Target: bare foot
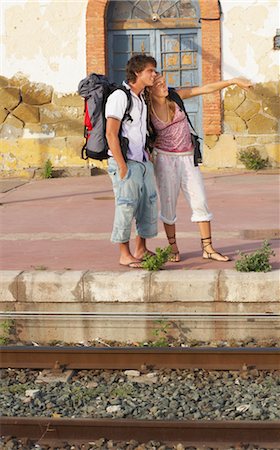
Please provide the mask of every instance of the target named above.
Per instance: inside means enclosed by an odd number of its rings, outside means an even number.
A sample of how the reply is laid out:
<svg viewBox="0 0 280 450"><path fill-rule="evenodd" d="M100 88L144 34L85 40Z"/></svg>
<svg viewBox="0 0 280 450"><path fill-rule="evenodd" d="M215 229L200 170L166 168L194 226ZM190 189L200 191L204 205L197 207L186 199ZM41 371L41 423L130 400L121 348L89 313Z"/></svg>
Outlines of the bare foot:
<svg viewBox="0 0 280 450"><path fill-rule="evenodd" d="M136 259L141 260L142 260L144 256L148 254L150 256L156 255L155 254L155 253L147 249L140 249L142 250L135 251L134 256Z"/></svg>
<svg viewBox="0 0 280 450"><path fill-rule="evenodd" d="M121 256L120 261L119 260L120 265L126 266L134 268L138 268L138 266L141 267L141 260L132 256L133 255L128 255L126 256Z"/></svg>
<svg viewBox="0 0 280 450"><path fill-rule="evenodd" d="M123 264L121 263L119 264L127 267L130 268L143 268L143 263L140 261L131 261L131 262L127 264Z"/></svg>

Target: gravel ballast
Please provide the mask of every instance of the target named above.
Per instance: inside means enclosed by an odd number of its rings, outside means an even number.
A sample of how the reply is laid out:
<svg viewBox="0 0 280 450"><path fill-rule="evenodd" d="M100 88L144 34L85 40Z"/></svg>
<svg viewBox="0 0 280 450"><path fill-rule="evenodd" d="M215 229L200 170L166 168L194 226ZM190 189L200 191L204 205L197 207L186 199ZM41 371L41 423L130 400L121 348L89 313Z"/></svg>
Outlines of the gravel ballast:
<svg viewBox="0 0 280 450"><path fill-rule="evenodd" d="M0 450L279 450L279 448L266 448L251 444L242 444L237 447L233 446L228 447L211 447L202 445L198 447L189 446L185 446L180 443L171 444L167 445L163 443L155 441L151 441L147 443L141 443L133 440L131 441L114 441L101 438L94 442L86 443L80 445L76 444L66 443L61 446L50 445L45 445L27 440L16 440L18 439L8 438L0 439Z"/></svg>
<svg viewBox="0 0 280 450"><path fill-rule="evenodd" d="M91 418L123 418L157 420L280 420L280 371L263 371L243 369L239 371L174 370L166 369L151 371L145 369L140 372L133 370L122 371L114 370L86 370L73 372L68 381L37 382L45 379L39 371L29 370L1 369L0 405L2 416L29 416Z"/></svg>

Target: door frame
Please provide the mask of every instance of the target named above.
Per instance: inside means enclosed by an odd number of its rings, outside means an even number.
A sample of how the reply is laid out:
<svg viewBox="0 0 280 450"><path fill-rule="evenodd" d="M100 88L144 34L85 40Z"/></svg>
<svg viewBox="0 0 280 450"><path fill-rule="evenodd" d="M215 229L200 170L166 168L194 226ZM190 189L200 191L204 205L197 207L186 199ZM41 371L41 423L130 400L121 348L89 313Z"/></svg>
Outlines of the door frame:
<svg viewBox="0 0 280 450"><path fill-rule="evenodd" d="M201 32L202 60L202 80L203 84L210 83L221 79L221 14L219 0L197 0L200 10ZM101 73L107 73L107 53L108 49L107 34L107 11L110 0L88 0L85 20L86 22L86 47L87 69L88 74L92 72ZM205 135L221 135L221 130L222 116L221 97L219 91L207 96L203 96L203 127ZM178 27L184 24L179 18L177 22ZM188 27L193 26L189 20ZM187 27L186 23L183 27Z"/></svg>

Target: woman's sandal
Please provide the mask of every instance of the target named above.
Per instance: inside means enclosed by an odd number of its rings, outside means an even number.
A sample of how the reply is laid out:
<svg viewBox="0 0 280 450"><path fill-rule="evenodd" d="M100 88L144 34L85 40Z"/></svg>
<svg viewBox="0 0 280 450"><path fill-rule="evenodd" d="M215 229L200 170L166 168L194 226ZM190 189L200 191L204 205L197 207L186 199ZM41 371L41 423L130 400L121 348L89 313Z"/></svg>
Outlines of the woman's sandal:
<svg viewBox="0 0 280 450"><path fill-rule="evenodd" d="M171 252L168 259L169 262L180 262L180 255L179 251L175 252ZM170 237L167 236L168 241L172 248L172 245L176 244L176 240L175 235ZM170 241L172 240L173 242Z"/></svg>
<svg viewBox="0 0 280 450"><path fill-rule="evenodd" d="M230 261L230 258L227 256L223 255L220 253L216 251L212 252L208 252L206 249L210 244L212 247L212 242L211 235L210 237L204 238L201 239L201 244L203 252L203 259L209 259L220 262L226 262ZM221 259L216 257L213 255L217 255L224 259ZM203 242L206 241L210 241L206 243Z"/></svg>

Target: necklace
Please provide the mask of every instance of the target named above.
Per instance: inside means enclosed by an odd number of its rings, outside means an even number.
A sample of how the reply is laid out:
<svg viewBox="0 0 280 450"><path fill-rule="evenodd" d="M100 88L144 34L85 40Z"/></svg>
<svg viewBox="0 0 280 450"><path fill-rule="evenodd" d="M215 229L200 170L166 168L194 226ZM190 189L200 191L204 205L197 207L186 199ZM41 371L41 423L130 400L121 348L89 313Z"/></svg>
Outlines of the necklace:
<svg viewBox="0 0 280 450"><path fill-rule="evenodd" d="M165 123L169 123L170 119L170 111L169 106L167 101L165 101L165 108L163 107L162 111L157 111L159 112L157 112L152 100L151 101L150 103L151 107L151 111L154 116L155 116L161 121ZM161 114L165 116L164 118L160 118L159 114L161 112Z"/></svg>

